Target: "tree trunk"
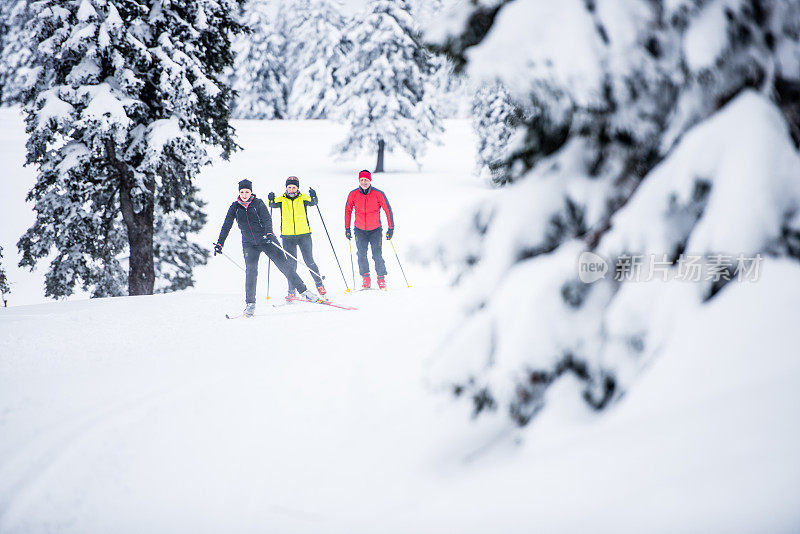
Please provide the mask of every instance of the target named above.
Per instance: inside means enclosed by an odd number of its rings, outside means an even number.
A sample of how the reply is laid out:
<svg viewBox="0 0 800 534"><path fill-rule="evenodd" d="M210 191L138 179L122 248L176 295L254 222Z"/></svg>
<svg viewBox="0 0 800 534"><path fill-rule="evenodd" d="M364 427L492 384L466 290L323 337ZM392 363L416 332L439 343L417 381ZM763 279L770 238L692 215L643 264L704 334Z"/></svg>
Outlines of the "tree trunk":
<svg viewBox="0 0 800 534"><path fill-rule="evenodd" d="M115 147L110 139L106 144L107 156L112 167L116 172L119 185L120 206L124 222L126 226L130 250L129 267L129 295L153 295L155 279L153 239L154 235L154 217L155 183L152 177L146 179L145 205L140 212L136 213L132 193L134 185L132 172L126 164L117 159Z"/></svg>
<svg viewBox="0 0 800 534"><path fill-rule="evenodd" d="M384 172L384 155L385 143L382 139L378 141L378 151L377 162L376 167L374 171L376 173Z"/></svg>
<svg viewBox="0 0 800 534"><path fill-rule="evenodd" d="M129 269L129 295L153 295L155 279L153 251L154 217L154 191L149 191L148 200L145 207L139 213L135 212L129 184L123 183L120 192L121 211L126 225L130 250Z"/></svg>
<svg viewBox="0 0 800 534"><path fill-rule="evenodd" d="M800 82L779 77L775 81L775 91L777 98L778 104L785 118L789 125L791 134L796 146L800 146Z"/></svg>

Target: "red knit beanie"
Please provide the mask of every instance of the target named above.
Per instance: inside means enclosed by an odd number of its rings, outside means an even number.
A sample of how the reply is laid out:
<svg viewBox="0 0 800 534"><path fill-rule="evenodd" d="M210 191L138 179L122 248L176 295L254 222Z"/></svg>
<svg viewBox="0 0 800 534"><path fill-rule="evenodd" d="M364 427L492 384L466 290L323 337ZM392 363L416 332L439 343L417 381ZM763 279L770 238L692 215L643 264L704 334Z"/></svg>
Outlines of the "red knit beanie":
<svg viewBox="0 0 800 534"><path fill-rule="evenodd" d="M358 177L359 179L364 178L366 178L370 180L371 182L371 173L367 170L362 170L361 172L360 170Z"/></svg>

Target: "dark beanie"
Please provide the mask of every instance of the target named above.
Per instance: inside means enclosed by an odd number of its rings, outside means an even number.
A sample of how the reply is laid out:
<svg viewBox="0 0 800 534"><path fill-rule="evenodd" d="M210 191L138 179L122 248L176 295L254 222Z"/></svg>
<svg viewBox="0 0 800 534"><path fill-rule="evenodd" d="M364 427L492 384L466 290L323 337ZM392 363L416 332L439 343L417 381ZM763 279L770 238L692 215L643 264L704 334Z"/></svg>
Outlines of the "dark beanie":
<svg viewBox="0 0 800 534"><path fill-rule="evenodd" d="M252 191L252 183L250 180L244 179L239 182L238 186L239 190L244 189L248 189Z"/></svg>
<svg viewBox="0 0 800 534"><path fill-rule="evenodd" d="M299 187L299 180L296 176L291 176L286 179L286 183L285 184L286 186L290 185L294 185L298 187Z"/></svg>

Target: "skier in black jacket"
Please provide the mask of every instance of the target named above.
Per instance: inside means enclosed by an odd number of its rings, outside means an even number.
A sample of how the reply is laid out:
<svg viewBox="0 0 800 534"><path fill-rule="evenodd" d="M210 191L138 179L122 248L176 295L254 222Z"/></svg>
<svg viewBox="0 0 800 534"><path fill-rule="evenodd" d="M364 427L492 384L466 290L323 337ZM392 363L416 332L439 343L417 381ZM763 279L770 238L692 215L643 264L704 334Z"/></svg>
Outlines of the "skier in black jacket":
<svg viewBox="0 0 800 534"><path fill-rule="evenodd" d="M268 210L264 202L252 193L252 182L246 179L239 182L239 195L229 208L218 239L214 246L214 255L221 253L223 246L235 219L242 234L242 243L246 269L246 307L243 315L250 317L254 314L258 263L261 251L265 253L303 297L311 301L320 301L319 297L309 290L297 273L292 263L288 261L273 232L272 221Z"/></svg>

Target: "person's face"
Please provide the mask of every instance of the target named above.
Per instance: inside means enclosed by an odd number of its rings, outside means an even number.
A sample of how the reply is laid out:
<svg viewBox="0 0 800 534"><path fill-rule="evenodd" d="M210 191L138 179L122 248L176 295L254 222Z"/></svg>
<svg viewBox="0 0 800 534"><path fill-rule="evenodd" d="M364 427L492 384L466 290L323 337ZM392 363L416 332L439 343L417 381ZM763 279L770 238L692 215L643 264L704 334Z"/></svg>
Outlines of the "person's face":
<svg viewBox="0 0 800 534"><path fill-rule="evenodd" d="M249 189L244 189L244 188L239 191L239 195L242 200L246 202L250 197L252 195L252 191Z"/></svg>
<svg viewBox="0 0 800 534"><path fill-rule="evenodd" d="M286 192L288 196L293 197L298 193L299 189L296 185L292 184L291 184L287 186L286 187Z"/></svg>
<svg viewBox="0 0 800 534"><path fill-rule="evenodd" d="M360 177L362 178L359 178L360 187L365 190L369 188L371 183L371 180L365 177Z"/></svg>

